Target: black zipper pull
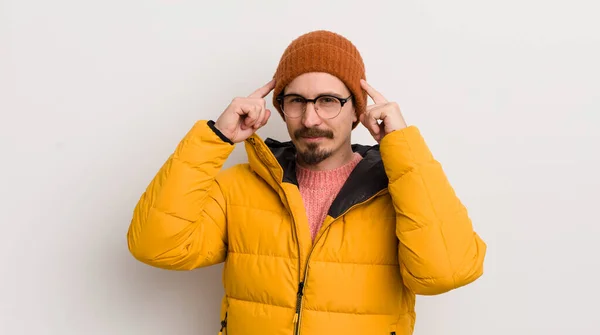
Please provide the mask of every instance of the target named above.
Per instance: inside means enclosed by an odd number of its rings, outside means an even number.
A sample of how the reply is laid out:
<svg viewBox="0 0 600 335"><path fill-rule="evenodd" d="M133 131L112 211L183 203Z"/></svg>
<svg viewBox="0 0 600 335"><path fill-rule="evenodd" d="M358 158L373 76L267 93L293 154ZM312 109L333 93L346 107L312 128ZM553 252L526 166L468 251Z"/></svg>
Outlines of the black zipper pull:
<svg viewBox="0 0 600 335"><path fill-rule="evenodd" d="M300 282L298 286L297 299L296 308L296 312L294 316L293 322L295 325L298 321L299 316L300 312L300 308L303 294L304 283L302 282Z"/></svg>
<svg viewBox="0 0 600 335"><path fill-rule="evenodd" d="M221 326L220 330L218 334L221 335L222 335L224 329L226 328L227 324L227 313L226 311L224 319L221 322Z"/></svg>

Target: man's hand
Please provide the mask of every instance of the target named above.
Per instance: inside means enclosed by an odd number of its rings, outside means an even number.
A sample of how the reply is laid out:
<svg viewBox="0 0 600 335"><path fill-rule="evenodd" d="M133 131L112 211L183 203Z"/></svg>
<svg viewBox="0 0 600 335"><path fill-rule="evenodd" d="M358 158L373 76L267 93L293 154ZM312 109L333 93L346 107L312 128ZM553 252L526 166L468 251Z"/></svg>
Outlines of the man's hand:
<svg viewBox="0 0 600 335"><path fill-rule="evenodd" d="M266 108L266 101L264 98L275 88L275 79L271 81L247 97L236 97L216 121L215 126L220 132L234 143L238 143L244 141L249 137L257 130L266 124L272 112Z"/></svg>
<svg viewBox="0 0 600 335"><path fill-rule="evenodd" d="M396 130L402 129L407 127L406 123L404 119L397 103L393 102L388 102L382 95L369 85L366 81L361 79L361 86L373 100L375 104L367 106L365 113L361 114L360 121L369 131L373 137L378 143L382 140L384 136Z"/></svg>

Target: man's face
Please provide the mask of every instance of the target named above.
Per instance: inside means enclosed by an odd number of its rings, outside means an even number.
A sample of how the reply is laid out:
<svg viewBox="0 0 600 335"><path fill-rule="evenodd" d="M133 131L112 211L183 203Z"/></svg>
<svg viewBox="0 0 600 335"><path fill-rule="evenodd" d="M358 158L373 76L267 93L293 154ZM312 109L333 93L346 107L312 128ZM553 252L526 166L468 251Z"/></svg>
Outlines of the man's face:
<svg viewBox="0 0 600 335"><path fill-rule="evenodd" d="M291 139L298 151L298 157L303 164L315 165L336 154L343 147L349 145L352 125L357 119L352 101L350 99L341 109L340 114L333 118L321 117L315 109L315 104L310 102L306 106L306 111L301 116L293 118L286 116L285 120ZM284 94L296 94L308 99L313 99L320 95L326 94L342 98L348 98L351 94L349 90L341 80L334 76L327 73L305 73L295 78L284 90Z"/></svg>

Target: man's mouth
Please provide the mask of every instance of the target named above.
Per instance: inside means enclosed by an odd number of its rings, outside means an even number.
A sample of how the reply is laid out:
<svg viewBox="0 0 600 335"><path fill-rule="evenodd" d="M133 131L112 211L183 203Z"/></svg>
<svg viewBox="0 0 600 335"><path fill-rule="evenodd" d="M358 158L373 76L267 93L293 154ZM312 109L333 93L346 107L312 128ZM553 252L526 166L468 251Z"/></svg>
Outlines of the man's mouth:
<svg viewBox="0 0 600 335"><path fill-rule="evenodd" d="M310 142L315 141L317 141L325 138L326 137L318 136L313 136L309 137L307 136L303 136L305 137L301 137L305 140Z"/></svg>

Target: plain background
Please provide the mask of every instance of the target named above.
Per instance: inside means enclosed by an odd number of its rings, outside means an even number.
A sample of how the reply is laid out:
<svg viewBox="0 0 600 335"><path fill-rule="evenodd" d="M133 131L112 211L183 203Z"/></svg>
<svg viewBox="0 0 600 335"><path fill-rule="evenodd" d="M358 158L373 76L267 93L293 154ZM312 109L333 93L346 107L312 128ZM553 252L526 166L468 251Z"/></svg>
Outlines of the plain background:
<svg viewBox="0 0 600 335"><path fill-rule="evenodd" d="M408 122L418 126L471 214L475 227L489 246L484 276L472 285L444 295L418 298L416 335L599 334L598 301L600 297L599 244L600 96L600 24L592 1L363 1L224 1L56 1L0 0L0 229L0 334L130 334L217 334L218 306L222 293L220 265L191 272L171 272L151 268L133 260L126 248L126 233L135 204L156 171L197 119L216 119L234 96L245 96L269 80L285 47L298 35L316 29L331 29L351 39L363 53L369 82L386 97L399 103ZM259 135L288 139L283 123L276 113ZM354 132L354 142L374 143L362 126ZM238 146L226 165L242 162L246 157L242 146Z"/></svg>

